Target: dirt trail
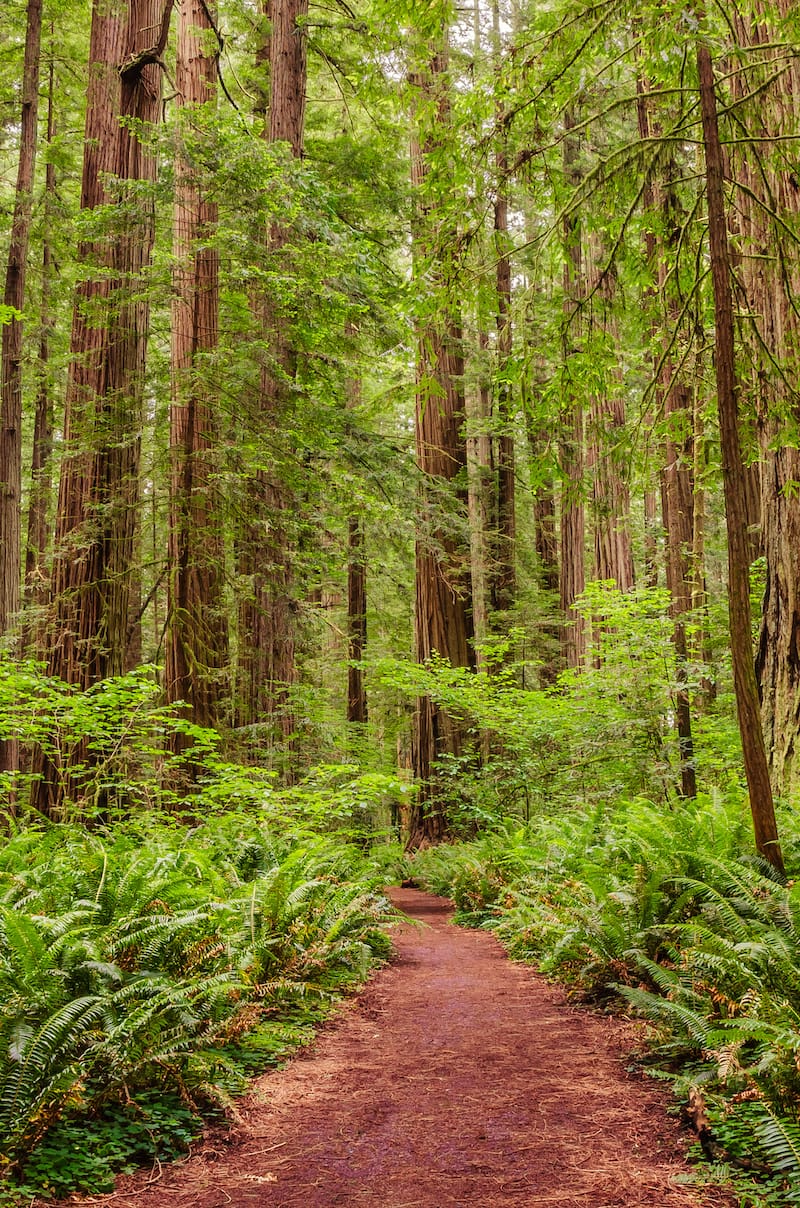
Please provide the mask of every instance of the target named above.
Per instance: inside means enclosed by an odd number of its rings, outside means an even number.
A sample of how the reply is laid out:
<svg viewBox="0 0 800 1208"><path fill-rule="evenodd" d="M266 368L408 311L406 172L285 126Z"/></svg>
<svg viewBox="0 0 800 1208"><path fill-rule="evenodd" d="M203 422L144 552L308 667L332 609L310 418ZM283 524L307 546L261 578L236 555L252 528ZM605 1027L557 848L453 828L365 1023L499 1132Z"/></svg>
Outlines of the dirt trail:
<svg viewBox="0 0 800 1208"><path fill-rule="evenodd" d="M671 1181L685 1169L680 1132L657 1091L623 1072L620 1026L569 1007L562 994L527 969L509 962L492 936L452 927L448 902L412 890L398 890L391 895L401 909L425 923L424 927L402 926L397 936L398 962L383 970L310 1049L281 1072L262 1077L242 1106L243 1122L228 1143L206 1148L145 1187L143 1176L121 1181L115 1196L91 1201L114 1208L218 1208L257 1205L263 1208L316 1208L339 1205L422 1208L556 1205L564 1208L697 1208L712 1201Z"/></svg>

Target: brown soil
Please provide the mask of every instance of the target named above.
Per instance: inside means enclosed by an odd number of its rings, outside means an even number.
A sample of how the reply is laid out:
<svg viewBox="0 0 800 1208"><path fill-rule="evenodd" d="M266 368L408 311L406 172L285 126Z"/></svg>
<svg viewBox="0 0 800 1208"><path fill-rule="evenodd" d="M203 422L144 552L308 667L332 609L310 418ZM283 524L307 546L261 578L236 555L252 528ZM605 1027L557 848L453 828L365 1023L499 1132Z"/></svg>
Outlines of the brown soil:
<svg viewBox="0 0 800 1208"><path fill-rule="evenodd" d="M321 1208L335 1205L379 1208L422 1208L556 1205L564 1208L697 1208L713 1200L673 1181L687 1169L682 1157L687 1141L656 1088L626 1074L623 1064L624 1027L568 1005L562 992L522 966L510 963L493 937L452 927L449 902L406 888L392 893L395 904L425 925L400 927L396 939L398 960L378 974L315 1043L284 1070L262 1077L240 1107L242 1120L228 1139L206 1141L199 1153L154 1175L121 1180L116 1195L90 1201L114 1208L218 1208L257 1205L263 1208Z"/></svg>

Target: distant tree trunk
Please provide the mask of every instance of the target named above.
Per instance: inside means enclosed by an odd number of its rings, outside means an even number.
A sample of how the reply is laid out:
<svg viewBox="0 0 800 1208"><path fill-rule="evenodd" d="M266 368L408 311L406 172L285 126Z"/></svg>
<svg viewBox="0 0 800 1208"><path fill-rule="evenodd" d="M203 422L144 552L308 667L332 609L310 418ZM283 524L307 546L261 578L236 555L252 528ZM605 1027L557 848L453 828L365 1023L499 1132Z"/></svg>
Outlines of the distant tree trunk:
<svg viewBox="0 0 800 1208"><path fill-rule="evenodd" d="M21 549L22 427L22 317L26 296L26 276L32 209L32 198L37 140L38 98L42 11L42 0L28 0L17 177L4 291L4 304L20 314L2 327L2 371L0 375L0 635L5 634L15 623L20 606ZM15 771L19 765L19 743L15 740L1 740L0 745L0 771Z"/></svg>
<svg viewBox="0 0 800 1208"><path fill-rule="evenodd" d="M296 681L294 575L290 528L291 494L279 467L268 471L260 467L254 476L249 529L241 545L240 571L253 586L240 614L239 723L247 725L267 719L269 745L278 740L286 757L296 725L290 702L291 685ZM265 0L264 11L270 22L270 42L258 58L262 65L269 63L270 77L268 120L263 133L268 142L286 142L297 159L303 154L307 41L303 22L308 12L308 0ZM261 322L269 352L262 364L256 420L258 427L276 434L287 422L291 401L290 384L296 373L296 354L279 308L271 299L261 299ZM274 224L266 236L266 254L276 258L287 243L290 232ZM292 772L284 758L284 775L290 779Z"/></svg>
<svg viewBox="0 0 800 1208"><path fill-rule="evenodd" d="M560 519L560 606L563 619L562 644L566 667L574 669L581 667L586 657L586 621L572 606L585 587L584 423L582 406L570 381L570 359L575 350L572 328L577 322L582 280L581 234L577 219L569 216L564 223L564 309L563 366L564 396L560 456L562 477ZM577 138L570 133L575 123L571 110L564 114L564 173L567 186L574 189L580 181Z"/></svg>
<svg viewBox="0 0 800 1208"><path fill-rule="evenodd" d="M676 673L675 706L680 763L681 797L692 799L697 793L690 697L688 685L688 651L686 616L692 606L691 579L691 558L694 534L694 420L692 391L681 378L675 378L672 360L668 356L661 369L658 391L666 429L661 476L662 517L665 536L666 579L670 595ZM678 309L669 293L667 266L668 245L673 234L673 206L669 181L657 180L648 184L644 200L649 211L660 212L667 238L647 231L645 249L658 286L648 291L647 302L652 309L660 302L666 313L669 327L674 329L678 321ZM640 79L637 84L639 133L644 141L651 137L650 117L644 82ZM657 570L653 576L653 587L657 582ZM653 335L657 331L654 314Z"/></svg>
<svg viewBox="0 0 800 1208"><path fill-rule="evenodd" d="M128 636L131 579L139 500L139 457L149 305L141 296L143 275L149 265L154 234L152 202L126 188L128 182L154 181L156 165L152 152L137 138L136 127L157 124L161 115L161 58L168 36L172 0L134 0L121 12L97 0L93 9L81 203L83 210L118 204L118 215L108 215L113 229L92 244L81 244L77 252L86 272L76 292L64 425L65 454L61 465L53 566L53 618L48 659L50 673L85 687L123 670ZM57 808L44 777L39 792L40 809Z"/></svg>
<svg viewBox="0 0 800 1208"><path fill-rule="evenodd" d="M738 44L748 52L732 83L745 134L732 151L737 213L741 228L739 277L746 299L742 309L748 317L745 335L753 349L756 426L761 456L760 547L766 561L766 584L756 662L762 705L762 720L774 791L788 795L800 782L800 495L800 452L796 441L800 414L797 385L800 374L800 319L797 302L800 282L795 235L800 217L800 196L792 144L781 140L796 137L800 120L800 63L795 48L783 45L786 23L797 13L793 0L778 0L773 6L760 1L731 11Z"/></svg>
<svg viewBox="0 0 800 1208"><path fill-rule="evenodd" d="M437 215L427 209L423 198L429 158L436 153L435 126L445 127L450 116L447 89L447 34L442 30L442 50L434 55L428 71L412 78L421 96L415 117L423 130L414 132L411 158L412 182L418 197L418 226L415 253L418 274L427 260L427 270L442 300L439 313L423 321L418 328L416 446L421 479L419 526L416 545L416 598L415 621L417 659L426 664L436 652L458 668L472 665L469 588L464 571L466 564L463 551L439 513L440 497L453 489L449 486L466 466L465 411L462 382L464 370L460 316L448 288L448 264L440 258L448 253L433 252L432 225ZM410 813L408 844L413 847L442 838L448 828L445 807L434 774L434 764L443 755L460 755L462 748L461 727L427 696L417 701L412 758L415 776L420 783L420 793Z"/></svg>
<svg viewBox="0 0 800 1208"><path fill-rule="evenodd" d="M357 510L352 512L348 518L347 595L348 681L347 722L365 725L368 719L368 701L363 667L359 665L365 657L367 644L367 571L365 526L361 512ZM360 381L353 377L347 383L347 407L355 412L360 402L361 396ZM352 336L356 335L356 326L348 322L346 335Z"/></svg>
<svg viewBox="0 0 800 1208"><path fill-rule="evenodd" d="M664 467L662 471L662 510L666 541L666 569L667 585L670 592L677 677L675 700L681 774L681 795L686 798L696 798L697 790L689 690L687 685L688 667L688 648L685 617L692 607L689 560L693 545L694 525L692 401L690 389L680 382L671 382L673 366L668 362L663 373L665 396L664 408L668 431L664 446ZM676 418L685 426L682 434L674 428Z"/></svg>
<svg viewBox="0 0 800 1208"><path fill-rule="evenodd" d="M634 588L635 580L630 525L630 500L628 484L622 472L624 461L618 446L625 429L625 411L620 373L615 373L592 398L587 429L587 470L591 485L591 506L594 540L594 578L614 582L620 591L627 592ZM604 272L601 267L603 253L598 239L593 236L588 240L586 286L592 294L592 324L598 326L602 337L610 339L616 347L618 341L617 325L612 312L614 284L609 272Z"/></svg>
<svg viewBox="0 0 800 1208"><path fill-rule="evenodd" d="M779 871L784 869L778 836L761 718L751 641L751 616L749 592L749 557L743 459L741 450L736 390L733 313L724 194L724 179L712 60L708 46L701 42L696 47L705 156L710 260L714 293L717 391L728 545L728 580L731 647L739 724L757 848Z"/></svg>
<svg viewBox="0 0 800 1208"><path fill-rule="evenodd" d="M364 527L360 516L352 514L348 522L348 644L349 648L348 685L348 703L347 718L349 722L363 724L368 721L368 706L363 669L357 665L365 657L367 638L367 605L366 590L367 574Z"/></svg>
<svg viewBox="0 0 800 1208"><path fill-rule="evenodd" d="M656 494L654 490L647 488L644 493L644 563L645 583L646 587L656 587L658 583L658 544L657 531L658 527Z"/></svg>
<svg viewBox="0 0 800 1208"><path fill-rule="evenodd" d="M472 622L475 642L476 664L480 667L485 666L484 645L488 635L489 565L489 511L488 496L492 477L491 438L489 434L490 412L490 393L485 381L481 380L466 397L467 421L466 451L468 474L468 505L470 540L470 565L472 608ZM484 331L479 334L479 346L483 352L488 346L488 337Z"/></svg>
<svg viewBox="0 0 800 1208"><path fill-rule="evenodd" d="M196 170L179 149L176 159L172 325L172 402L170 410L171 486L170 495L168 621L166 640L166 691L169 702L185 701L188 719L202 727L218 724L228 658L228 635L223 602L224 544L218 494L214 484L219 438L216 402L204 359L218 347L219 252L208 242L216 227L217 207L207 196ZM180 0L176 70L177 99L191 122L190 108L215 104L217 52L210 53L207 40L213 17L204 0ZM186 746L180 735L175 737L176 747Z"/></svg>

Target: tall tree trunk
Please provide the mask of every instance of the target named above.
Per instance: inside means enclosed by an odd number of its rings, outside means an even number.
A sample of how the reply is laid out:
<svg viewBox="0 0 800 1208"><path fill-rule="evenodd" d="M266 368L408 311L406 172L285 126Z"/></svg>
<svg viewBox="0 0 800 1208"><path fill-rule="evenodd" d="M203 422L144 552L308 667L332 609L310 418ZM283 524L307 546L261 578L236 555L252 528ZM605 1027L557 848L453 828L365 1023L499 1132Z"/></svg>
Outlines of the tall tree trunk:
<svg viewBox="0 0 800 1208"><path fill-rule="evenodd" d="M50 531L48 521L52 492L53 398L49 380L50 340L53 322L51 311L51 294L54 272L50 226L53 220L56 181L55 164L48 159L45 177L44 224L42 255L42 278L40 308L40 327L34 424L31 461L31 485L27 527L24 599L26 606L45 606L47 598L46 558ZM48 77L47 146L51 147L55 134L54 91L54 63L51 51ZM33 639L33 629L29 628L25 642L26 646L41 644Z"/></svg>
<svg viewBox="0 0 800 1208"><path fill-rule="evenodd" d="M747 518L736 387L733 314L724 195L724 179L712 60L708 46L701 42L696 47L705 156L710 260L714 293L717 391L728 546L728 579L731 646L738 715L757 848L778 870L784 870L777 830L752 651Z"/></svg>
<svg viewBox="0 0 800 1208"><path fill-rule="evenodd" d="M296 680L294 578L290 517L292 508L291 494L279 467L273 470L258 469L254 477L251 503L252 515L240 550L240 571L253 587L240 612L239 722L246 725L266 721L268 746L278 741L282 749L284 775L290 779L292 772L285 760L295 727L290 698L291 687ZM270 47L259 55L262 66L269 62L270 78L268 119L263 133L268 142L287 142L296 158L303 154L307 41L303 22L308 12L308 0L265 0L264 12L270 22ZM290 385L296 374L296 355L283 317L271 299L261 299L261 320L268 352L262 365L256 420L258 426L277 434L288 422L292 403ZM266 236L266 255L277 258L288 241L289 231L274 224Z"/></svg>
<svg viewBox="0 0 800 1208"><path fill-rule="evenodd" d="M662 517L665 536L666 576L670 597L676 672L675 706L680 762L681 796L694 799L697 792L688 674L688 651L686 615L692 607L691 574L694 531L694 419L692 391L681 378L675 378L671 356L662 365L658 391L666 427L661 476ZM649 289L647 301L652 309L659 299L666 310L669 328L675 329L679 318L678 308L670 293L667 271L668 245L674 235L674 207L671 193L671 165L664 180L649 181L644 196L645 205L653 214L660 213L667 238L648 231L644 242L647 258L654 271L657 288ZM644 80L637 81L639 133L643 140L649 140L652 134ZM656 327L654 315L653 335Z"/></svg>
<svg viewBox="0 0 800 1208"><path fill-rule="evenodd" d="M508 158L506 145L505 120L502 101L498 98L495 109L495 119L498 127L495 160L494 236L497 346L496 390L497 450L497 534L491 590L494 607L500 612L507 612L514 605L516 592L515 548L516 544L515 467L512 396L509 374L513 346L511 306L512 300L510 245L508 229ZM493 28L493 52L496 87L502 80L502 47L499 2L493 0L492 8Z"/></svg>
<svg viewBox="0 0 800 1208"><path fill-rule="evenodd" d="M760 547L766 562L766 584L756 662L762 705L762 720L774 791L786 795L800 783L800 496L800 451L797 447L797 427L800 422L797 383L800 372L800 318L797 307L800 283L795 234L800 216L800 194L793 165L794 145L781 140L796 137L800 126L800 60L794 50L784 45L784 24L797 10L792 0L778 0L774 6L759 0L731 12L738 43L748 52L733 81L734 95L750 140L740 138L732 154L740 229L739 279L744 288L749 340L755 370L753 388L761 460Z"/></svg>
<svg viewBox="0 0 800 1208"><path fill-rule="evenodd" d="M489 536L489 495L493 477L490 426L491 399L488 385L481 375L481 379L466 397L467 419L466 452L468 475L468 506L470 541L470 569L472 608L472 624L475 644L476 664L480 667L485 666L484 645L488 636L489 567L490 559ZM479 332L479 346L483 354L488 347L488 334Z"/></svg>
<svg viewBox="0 0 800 1208"><path fill-rule="evenodd" d="M22 104L19 136L20 140L15 197L4 290L4 305L18 312L2 328L2 368L0 374L0 635L5 634L15 622L20 607L22 448L22 312L25 304L26 276L32 209L32 199L37 141L38 99L42 15L42 0L28 0L22 91ZM15 771L19 765L19 743L12 739L0 741L0 771Z"/></svg>
<svg viewBox="0 0 800 1208"><path fill-rule="evenodd" d="M20 604L21 549L22 371L22 313L2 327L2 373L0 381L0 593L0 634L6 633L15 620ZM19 312L24 308L37 138L42 10L42 0L28 0L16 190L4 290L4 305Z"/></svg>
<svg viewBox="0 0 800 1208"><path fill-rule="evenodd" d="M570 360L575 351L574 325L579 322L578 313L582 283L581 235L578 220L573 215L564 222L564 333L562 346L564 393L560 455L562 479L560 517L560 606L563 619L562 644L566 667L576 669L583 664L586 654L586 621L572 606L585 587L584 436L583 408L570 379ZM570 133L575 124L571 110L564 113L564 174L567 187L575 189L580 181L579 150L577 137Z"/></svg>
<svg viewBox="0 0 800 1208"><path fill-rule="evenodd" d="M133 0L123 11L97 0L93 9L81 203L83 211L109 206L109 233L77 249L86 273L76 292L64 425L65 454L61 466L55 540L52 590L54 612L48 656L50 673L84 687L122 671L125 663L139 491L139 457L149 306L141 294L154 239L153 204L127 184L155 180L156 164L152 153L137 136L137 127L157 124L161 115L161 58L168 36L172 0ZM40 809L58 807L44 775L38 794Z"/></svg>
<svg viewBox="0 0 800 1208"><path fill-rule="evenodd" d="M49 516L52 495L53 395L49 379L50 341L53 324L51 297L54 270L50 227L53 220L56 182L55 164L48 159L45 178L44 221L40 310L40 329L37 370L37 382L31 464L31 484L27 528L24 601L27 607L45 607L48 596L46 561L50 533ZM54 89L54 62L51 48L48 82L47 147L51 147L55 134ZM27 627L24 646L40 648L42 644L42 621L38 617Z"/></svg>
<svg viewBox="0 0 800 1208"><path fill-rule="evenodd" d="M205 361L218 344L219 256L210 240L217 224L217 207L209 198L195 168L179 150L176 159L172 325L172 404L170 410L171 488L170 496L168 622L166 641L166 691L169 702L184 701L188 718L202 727L218 724L228 658L228 637L223 598L224 570L224 540L218 495L214 484L219 442L217 408ZM203 0L180 0L176 71L176 88L185 119L192 120L190 107L215 106L218 52L209 53L208 36L214 16Z"/></svg>
<svg viewBox="0 0 800 1208"><path fill-rule="evenodd" d="M464 435L465 407L462 382L464 369L460 317L453 296L441 229L434 235L435 211L426 207L424 195L429 158L437 153L436 128L445 130L450 115L447 88L447 30L442 30L442 50L433 57L428 71L412 78L421 98L414 115L419 127L412 136L412 184L417 192L418 226L415 253L417 272L425 265L441 299L439 313L422 321L418 329L416 433L417 458L421 477L421 492L416 551L416 597L415 622L417 659L424 664L436 653L458 668L472 665L469 587L464 571L466 560L456 538L441 517L437 496L450 495L452 482L467 466ZM445 805L434 775L435 763L442 755L458 756L462 749L461 727L427 696L417 701L412 757L415 776L420 783L420 793L410 813L408 844L413 847L440 839L448 829Z"/></svg>

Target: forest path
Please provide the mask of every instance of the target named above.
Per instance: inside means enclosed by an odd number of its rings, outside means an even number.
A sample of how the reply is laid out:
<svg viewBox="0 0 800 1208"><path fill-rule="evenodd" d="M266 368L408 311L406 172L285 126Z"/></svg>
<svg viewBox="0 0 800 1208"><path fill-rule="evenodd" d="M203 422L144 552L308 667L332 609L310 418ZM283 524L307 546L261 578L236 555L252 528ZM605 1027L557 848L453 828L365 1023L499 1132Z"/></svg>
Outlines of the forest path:
<svg viewBox="0 0 800 1208"><path fill-rule="evenodd" d="M206 1142L203 1150L145 1187L143 1176L121 1181L116 1195L91 1201L112 1208L219 1208L257 1205L261 1208L320 1208L333 1205L379 1208L422 1208L556 1205L560 1208L694 1208L713 1200L672 1181L685 1167L678 1124L666 1115L663 1094L624 1073L622 1030L617 1023L568 1007L563 993L525 967L510 962L492 935L453 927L449 902L404 888L391 893L396 905L425 926L403 925L396 934L397 961L380 972L308 1049L281 1071L262 1077L241 1105L242 1122L227 1143Z"/></svg>

